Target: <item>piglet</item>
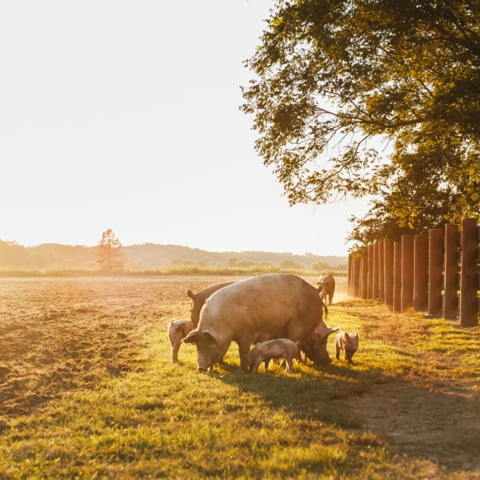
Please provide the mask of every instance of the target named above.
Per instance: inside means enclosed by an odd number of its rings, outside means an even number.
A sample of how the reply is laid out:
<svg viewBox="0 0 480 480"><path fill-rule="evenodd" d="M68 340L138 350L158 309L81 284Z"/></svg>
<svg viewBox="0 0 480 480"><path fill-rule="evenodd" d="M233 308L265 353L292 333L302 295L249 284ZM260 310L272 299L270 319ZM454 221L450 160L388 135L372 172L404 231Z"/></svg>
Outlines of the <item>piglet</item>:
<svg viewBox="0 0 480 480"><path fill-rule="evenodd" d="M187 320L172 320L168 327L168 336L172 347L171 352L171 359L172 363L178 363L178 353L181 343L182 339L186 337L190 331L194 330L194 326L192 322Z"/></svg>
<svg viewBox="0 0 480 480"><path fill-rule="evenodd" d="M335 345L336 349L336 359L340 359L340 351L344 349L345 355L345 359L349 362L347 363L353 364L352 358L358 348L359 342L358 332L354 335L349 334L344 331L342 331L337 334Z"/></svg>
<svg viewBox="0 0 480 480"><path fill-rule="evenodd" d="M297 343L289 339L283 338L279 338L258 343L250 352L249 356L251 372L256 372L263 361L265 365L265 370L267 370L271 359L282 358L286 359L286 372L293 372L293 364L292 360L299 357L299 347Z"/></svg>

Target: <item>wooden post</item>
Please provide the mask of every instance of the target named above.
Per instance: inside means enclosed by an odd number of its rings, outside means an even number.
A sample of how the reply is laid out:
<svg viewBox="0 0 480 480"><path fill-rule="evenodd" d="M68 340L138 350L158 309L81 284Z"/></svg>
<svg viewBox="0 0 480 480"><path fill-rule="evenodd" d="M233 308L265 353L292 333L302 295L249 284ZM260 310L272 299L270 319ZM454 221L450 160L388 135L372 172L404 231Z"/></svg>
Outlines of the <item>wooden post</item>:
<svg viewBox="0 0 480 480"><path fill-rule="evenodd" d="M469 327L478 325L478 302L477 298L478 278L477 272L478 250L478 233L476 220L471 218L464 218L461 239L461 285L460 308L460 322L462 326Z"/></svg>
<svg viewBox="0 0 480 480"><path fill-rule="evenodd" d="M394 242L394 255L393 278L393 298L392 303L394 312L397 313L401 312L401 242Z"/></svg>
<svg viewBox="0 0 480 480"><path fill-rule="evenodd" d="M379 299L381 302L385 302L385 294L384 271L384 240L380 240L382 241L379 241L379 247L378 251L379 261L378 259L379 265Z"/></svg>
<svg viewBox="0 0 480 480"><path fill-rule="evenodd" d="M361 294L361 298L363 299L367 299L368 293L367 295L368 289L368 258L366 257L362 257L361 262Z"/></svg>
<svg viewBox="0 0 480 480"><path fill-rule="evenodd" d="M363 257L360 257L360 261L359 259L360 265L360 277L358 280L358 297L361 298L362 296L362 292L363 284L362 286L363 278Z"/></svg>
<svg viewBox="0 0 480 480"><path fill-rule="evenodd" d="M414 283L413 306L415 311L427 311L428 303L428 244L429 238L427 234L414 235Z"/></svg>
<svg viewBox="0 0 480 480"><path fill-rule="evenodd" d="M413 306L413 284L414 280L413 275L413 245L414 235L402 235L401 242L401 250L402 254L401 267L401 292L402 290L401 299L401 311L403 312Z"/></svg>
<svg viewBox="0 0 480 480"><path fill-rule="evenodd" d="M368 247L368 275L367 294L367 298L369 299L373 299L373 257L374 249L373 244L369 244Z"/></svg>
<svg viewBox="0 0 480 480"><path fill-rule="evenodd" d="M348 255L347 274L347 293L350 297L352 294L352 255L350 254Z"/></svg>
<svg viewBox="0 0 480 480"><path fill-rule="evenodd" d="M378 262L379 257L378 253L379 247L378 242L374 242L373 271L373 296L372 298L376 300L379 298L379 260Z"/></svg>
<svg viewBox="0 0 480 480"><path fill-rule="evenodd" d="M393 304L393 275L394 267L393 269L394 261L394 239L390 237L384 239L384 266L385 298L385 303L390 306L394 305Z"/></svg>
<svg viewBox="0 0 480 480"><path fill-rule="evenodd" d="M359 287L360 279L360 257L354 257L353 260L353 296L355 297L359 297L359 293L360 291Z"/></svg>
<svg viewBox="0 0 480 480"><path fill-rule="evenodd" d="M443 314L444 318L449 319L456 319L458 315L458 294L459 286L458 263L458 229L455 225L449 224L445 224L445 257L444 280L444 291Z"/></svg>
<svg viewBox="0 0 480 480"><path fill-rule="evenodd" d="M443 229L429 229L429 281L428 304L428 313L431 315L436 315L441 314L442 306L442 288L443 280L442 276L443 266Z"/></svg>

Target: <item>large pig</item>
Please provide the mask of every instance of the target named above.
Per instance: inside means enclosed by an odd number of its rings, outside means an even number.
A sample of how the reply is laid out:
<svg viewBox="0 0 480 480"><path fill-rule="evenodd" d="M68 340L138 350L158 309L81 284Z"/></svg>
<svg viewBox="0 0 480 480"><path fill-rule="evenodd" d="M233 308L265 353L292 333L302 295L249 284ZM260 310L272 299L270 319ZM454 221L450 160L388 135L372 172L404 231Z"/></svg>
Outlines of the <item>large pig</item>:
<svg viewBox="0 0 480 480"><path fill-rule="evenodd" d="M276 338L287 338L300 343L300 349L317 365L328 365L331 361L326 348L328 336L339 328L329 329L323 321L323 304L316 288L297 276L281 274L268 274L252 277L222 288L212 295L201 311L199 324L182 342L196 344L198 356L198 369L202 371L211 370L224 356L233 340L239 345L240 367L246 372L249 368L249 351L252 344Z"/></svg>
<svg viewBox="0 0 480 480"><path fill-rule="evenodd" d="M327 296L328 298L328 305L331 305L332 303L335 290L335 280L332 274L327 272L322 274L319 278L318 283L317 281L318 290L324 302L327 303Z"/></svg>
<svg viewBox="0 0 480 480"><path fill-rule="evenodd" d="M187 295L193 300L193 305L191 311L191 321L196 328L199 322L200 312L204 304L209 297L214 293L220 289L226 286L230 285L235 282L224 282L212 285L208 287L196 294L194 294L191 290L187 290Z"/></svg>

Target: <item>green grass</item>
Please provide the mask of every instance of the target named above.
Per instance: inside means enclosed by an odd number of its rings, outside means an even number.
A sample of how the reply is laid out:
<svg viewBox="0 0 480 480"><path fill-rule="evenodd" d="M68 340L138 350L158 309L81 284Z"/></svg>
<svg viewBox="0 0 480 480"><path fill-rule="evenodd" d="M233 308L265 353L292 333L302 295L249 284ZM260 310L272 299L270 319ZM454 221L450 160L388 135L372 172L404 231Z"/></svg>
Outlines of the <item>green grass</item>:
<svg viewBox="0 0 480 480"><path fill-rule="evenodd" d="M40 416L20 418L2 439L0 451L0 475L13 478L47 477L51 478L70 477L91 478L100 477L137 478L143 476L163 476L179 478L232 477L260 478L266 475L271 477L329 475L354 469L349 456L369 450L371 445L338 427L355 427L354 419L340 414L331 400L359 388L358 381L348 376L340 383L330 373L321 387L322 374L304 366L295 374L287 375L277 366L268 374L247 375L240 372L233 358L228 358L226 365L209 376L195 372L193 353L184 351L185 365L168 364L160 349L152 346L151 357L143 371L107 382L95 391L76 393Z"/></svg>
<svg viewBox="0 0 480 480"><path fill-rule="evenodd" d="M375 434L364 430L355 410L347 400L366 394L372 386L402 378L414 369L421 370L422 366L414 351L467 353L465 361L458 366L463 376L478 373L479 360L473 357L478 334L460 330L447 322L416 319L418 332L424 332L421 342L403 327L403 337L390 342L388 324L378 315L365 322L360 311L356 313L354 308L331 307L328 322L330 326L340 325L348 331L360 333L360 348L351 367L342 361L320 370L298 363L293 374L287 374L276 364L255 374L246 374L239 371L237 350L234 344L226 355L226 363L209 375L196 372L196 352L193 346L181 346L179 365L172 365L164 325L150 333L149 348L140 352L135 362L135 370L122 377L104 380L96 389L78 391L49 406L36 415L16 417L0 438L0 479L68 478L92 479L97 478L135 479L140 478L192 478L346 479L447 478L436 476L444 469L426 458L401 454ZM330 354L334 357L331 339Z"/></svg>

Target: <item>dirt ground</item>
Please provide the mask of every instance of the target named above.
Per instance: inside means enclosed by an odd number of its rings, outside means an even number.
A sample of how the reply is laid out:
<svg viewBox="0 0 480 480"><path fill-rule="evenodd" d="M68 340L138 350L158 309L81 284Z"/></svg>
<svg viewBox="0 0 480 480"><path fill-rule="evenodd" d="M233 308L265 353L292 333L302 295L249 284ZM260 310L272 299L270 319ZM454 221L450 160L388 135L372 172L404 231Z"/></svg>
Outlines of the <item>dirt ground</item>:
<svg viewBox="0 0 480 480"><path fill-rule="evenodd" d="M470 369L464 367L459 353L419 350L415 344L422 341L422 336L428 335L416 316L404 326L398 316L390 312L386 306L373 307L360 305L349 298L345 298L337 305L364 320L363 325L364 337L372 341L388 341L403 356L415 358L417 367L400 378L386 374L378 383L370 387L366 394L347 400L348 407L356 412L364 429L371 431L391 445L399 453L433 460L453 471L461 469L462 473L450 478L473 479L480 478L480 378L473 373L478 370L478 362L472 360ZM467 330L472 339L480 344L480 328L462 329L457 321L452 324L460 335ZM397 342L397 335L402 338ZM431 478L439 478L433 474Z"/></svg>
<svg viewBox="0 0 480 480"><path fill-rule="evenodd" d="M172 318L189 318L190 300L185 293L188 288L196 292L214 283L235 279L231 277L96 277L50 278L0 278L0 430L7 428L12 417L31 413L58 397L78 389L94 388L102 378L119 375L136 367L135 359L148 333L159 325L165 327ZM356 411L364 427L395 446L399 453L414 454L419 442L429 458L446 465L460 465L472 471L480 471L480 455L472 455L472 448L480 453L480 381L456 378L448 363L451 359L432 353L424 358L426 368L432 366L432 377L399 381L394 379L376 385L365 395L348 400L350 408ZM334 303L346 303L346 278L338 278ZM315 283L316 277L308 277L308 281Z"/></svg>
<svg viewBox="0 0 480 480"><path fill-rule="evenodd" d="M217 281L215 277L76 277L60 278L49 277L45 278L0 278L0 431L8 426L8 419L14 416L30 413L55 398L81 388L92 388L105 376L118 376L130 368L135 368L135 357L145 340L145 332L159 324L166 326L172 318L189 318L191 301L186 295L186 290L191 289L196 292Z"/></svg>

